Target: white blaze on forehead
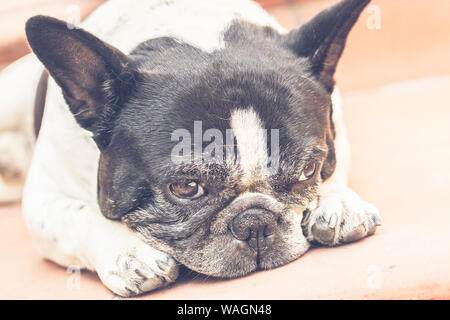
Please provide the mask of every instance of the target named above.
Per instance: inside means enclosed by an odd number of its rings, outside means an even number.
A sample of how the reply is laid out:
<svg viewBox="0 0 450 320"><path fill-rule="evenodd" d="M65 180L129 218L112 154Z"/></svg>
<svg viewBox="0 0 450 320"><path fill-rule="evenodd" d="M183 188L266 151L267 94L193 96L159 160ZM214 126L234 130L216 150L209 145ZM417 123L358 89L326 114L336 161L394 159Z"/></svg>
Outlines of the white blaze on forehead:
<svg viewBox="0 0 450 320"><path fill-rule="evenodd" d="M239 157L239 164L244 173L243 182L248 182L254 178L261 178L267 174L268 153L267 150L267 133L263 126L262 122L260 118L253 108L243 109L233 110L231 113L231 118L230 122L233 133L236 138Z"/></svg>

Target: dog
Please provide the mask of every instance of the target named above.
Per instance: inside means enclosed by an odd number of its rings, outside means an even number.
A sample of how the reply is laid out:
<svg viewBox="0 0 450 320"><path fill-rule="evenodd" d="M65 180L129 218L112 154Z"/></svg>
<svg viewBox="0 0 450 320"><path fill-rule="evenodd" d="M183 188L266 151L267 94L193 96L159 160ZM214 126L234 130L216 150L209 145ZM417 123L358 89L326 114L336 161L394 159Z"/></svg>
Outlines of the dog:
<svg viewBox="0 0 450 320"><path fill-rule="evenodd" d="M20 124L15 131L4 126L0 138L5 147L0 193L5 201L22 195L21 185L26 175L22 202L25 219L37 248L43 256L62 266L76 266L96 272L109 289L120 296L134 296L175 282L180 264L199 273L221 278L232 278L284 265L300 257L314 244L333 246L358 240L374 233L380 221L377 209L360 198L347 184L349 145L345 135L339 92L335 85L334 74L349 32L370 0L342 0L288 33L257 4L249 0L138 0L134 1L110 0L94 11L79 28L50 17L36 15L26 22L26 35L33 53L10 66L0 75L0 86L7 116Z"/></svg>

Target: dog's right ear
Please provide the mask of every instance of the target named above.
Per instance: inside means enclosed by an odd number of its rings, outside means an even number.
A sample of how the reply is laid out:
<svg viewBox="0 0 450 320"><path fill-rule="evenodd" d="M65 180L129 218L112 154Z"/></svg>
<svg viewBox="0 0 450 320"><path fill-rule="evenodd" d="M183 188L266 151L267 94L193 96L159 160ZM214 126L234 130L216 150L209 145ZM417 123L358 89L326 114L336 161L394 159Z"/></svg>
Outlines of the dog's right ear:
<svg viewBox="0 0 450 320"><path fill-rule="evenodd" d="M121 104L131 91L137 74L130 66L130 62L126 55L87 32L81 29L69 29L65 22L47 16L36 16L29 19L26 24L26 33L28 41L33 51L45 66L58 85L62 88L63 95L71 111L80 125L94 134L94 139L100 148L105 147L109 142L108 134L111 130L111 125L120 108Z"/></svg>

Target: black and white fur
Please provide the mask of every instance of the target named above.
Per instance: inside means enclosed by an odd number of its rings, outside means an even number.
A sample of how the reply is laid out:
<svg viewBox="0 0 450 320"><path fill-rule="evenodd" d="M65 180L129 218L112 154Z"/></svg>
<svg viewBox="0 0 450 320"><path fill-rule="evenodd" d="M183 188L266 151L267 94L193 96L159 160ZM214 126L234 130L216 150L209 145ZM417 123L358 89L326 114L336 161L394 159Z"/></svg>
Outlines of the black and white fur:
<svg viewBox="0 0 450 320"><path fill-rule="evenodd" d="M149 291L176 280L180 263L198 272L219 277L237 277L256 270L273 268L299 258L314 242L332 246L356 240L374 233L379 221L377 210L346 186L349 149L342 121L339 93L334 84L333 75L348 33L369 0L343 0L301 27L287 33L255 3L245 0L199 0L195 2L184 0L138 0L134 1L110 0L89 16L80 29L68 29L64 23L48 17L33 17L27 24L27 35L31 48L50 73L42 122L36 142L30 147L29 129L21 123L29 116L42 66L31 54L15 63L0 75L3 110L0 119L16 119L14 129L1 123L0 148L5 148L1 171L0 195L5 202L20 197L20 181L7 180L6 176L16 159L27 159L33 148L31 166L24 160L16 171L27 175L23 196L23 211L32 236L42 255L63 266L76 266L96 271L106 286L119 295L128 296ZM240 157L240 163L174 165L169 156L174 144L169 134L180 127L192 131L194 121L202 120L203 128L233 129ZM244 212L261 214L261 220L273 229L270 235L256 235L257 249L230 232L230 225ZM179 179L196 179L206 186L208 193L197 200L183 201L174 197L166 187ZM280 168L276 174L267 174L267 145L258 130L274 128L280 130ZM301 181L303 167L310 161L316 161L318 167L313 179Z"/></svg>

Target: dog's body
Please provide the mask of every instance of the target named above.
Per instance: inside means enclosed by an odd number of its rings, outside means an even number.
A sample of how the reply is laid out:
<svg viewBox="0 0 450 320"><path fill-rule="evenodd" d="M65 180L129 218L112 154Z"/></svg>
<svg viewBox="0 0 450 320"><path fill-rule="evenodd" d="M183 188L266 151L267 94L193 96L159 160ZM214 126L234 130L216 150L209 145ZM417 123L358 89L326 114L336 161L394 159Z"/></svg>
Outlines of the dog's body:
<svg viewBox="0 0 450 320"><path fill-rule="evenodd" d="M138 210L131 203L141 201L134 189L145 188L140 185L134 188L127 200L115 198L114 191L106 190L111 183L126 194L130 180L124 185L117 182L117 168L113 176L109 168L124 165L115 163L106 147L100 153L99 146L98 133L81 117L85 111L74 112L67 104L71 97L61 94L60 72L53 70L51 65L46 65L50 72L59 81L49 80L43 118L23 194L23 209L27 224L42 255L64 266L75 266L96 271L106 286L118 294L126 296L148 291L175 280L177 276L177 261L205 274L229 277L242 275L257 269L271 268L289 262L306 252L312 241L332 245L356 240L373 233L378 222L377 211L373 206L361 200L346 184L349 150L342 122L339 95L336 88L332 96L333 160L334 164L327 174L324 160L321 175L313 187L315 196L304 196L310 200L300 200L295 208L292 200L283 200L267 187L269 183L254 184L266 177L254 162L242 162L238 168L232 167L229 171L239 170L240 181L223 182L229 188L222 192L230 195L215 211L216 219L208 213L207 223L203 220L201 225L194 221L195 215L154 225L155 213L150 218L142 213L148 204L140 204ZM163 43L140 48L147 56L158 50L164 50L166 60L172 54L193 55L193 62L232 46L255 25L271 27L273 31L263 31L270 36L274 32L284 33L281 27L257 5L250 1L236 0L230 1L210 0L196 1L194 6L190 1L144 0L134 1L110 0L88 17L81 27L127 54L149 38L168 37ZM264 258L258 243L256 263L248 257L247 248L241 248L244 257L231 261L236 254L235 244L229 237L230 220L244 210L251 211L253 207L265 209L287 221L277 222L287 235L275 233L277 250L269 251ZM23 119L25 114L31 114L34 92L43 68L34 57L29 56L16 63L0 76L1 90L10 93L5 103L10 112ZM232 127L237 138L241 160L257 158L258 165L267 161L265 152L261 152L259 130L266 115L252 104L249 108L230 109L225 125ZM41 22L37 20L27 26L28 36L32 47L45 64L50 62L42 52L34 32ZM158 197L167 198L163 191L152 189L152 206L166 208ZM146 63L137 66L138 72L157 72L166 68ZM193 115L193 120L207 120L206 113ZM7 145L12 150L26 143L16 141ZM0 139L10 133L11 129L3 125ZM265 231L273 222L265 222L263 240L268 241ZM134 168L120 171L129 174L143 170ZM130 115L123 111L117 120ZM105 218L122 218L122 223ZM330 154L330 145L321 144ZM230 255L229 262L218 261ZM27 163L23 163L20 170L26 171ZM134 122L139 130L138 120L124 120ZM229 190L240 190L232 196ZM179 70L182 75L184 65L180 64ZM141 179L137 173L132 180ZM202 231L206 223L208 232ZM216 68L224 68L216 62ZM174 117L171 122L181 121ZM234 238L238 231L232 230Z"/></svg>

